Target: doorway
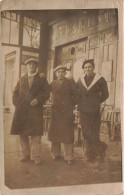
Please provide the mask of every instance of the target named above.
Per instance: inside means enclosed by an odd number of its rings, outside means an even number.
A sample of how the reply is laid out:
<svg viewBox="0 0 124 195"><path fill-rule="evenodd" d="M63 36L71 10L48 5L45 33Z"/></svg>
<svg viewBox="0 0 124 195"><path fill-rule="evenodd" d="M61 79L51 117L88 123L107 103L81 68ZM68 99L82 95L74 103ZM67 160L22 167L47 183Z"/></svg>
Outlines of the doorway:
<svg viewBox="0 0 124 195"><path fill-rule="evenodd" d="M81 72L82 72L82 65L85 60L86 60L87 56L88 39L86 36L85 38L71 42L61 46L58 46L56 49L55 66L55 67L61 64L61 65L65 65L67 68L67 72L66 77L71 76L77 81L79 77Z"/></svg>

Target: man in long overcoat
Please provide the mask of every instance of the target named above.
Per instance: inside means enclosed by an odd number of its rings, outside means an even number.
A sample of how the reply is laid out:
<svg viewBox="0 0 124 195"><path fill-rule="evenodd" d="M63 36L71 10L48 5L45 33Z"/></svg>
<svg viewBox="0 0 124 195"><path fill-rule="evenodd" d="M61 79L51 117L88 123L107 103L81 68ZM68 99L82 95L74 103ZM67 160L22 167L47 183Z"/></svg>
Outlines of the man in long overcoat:
<svg viewBox="0 0 124 195"><path fill-rule="evenodd" d="M68 79L65 77L66 73L66 67L62 65L59 65L54 69L57 79L52 82L51 85L51 89L53 97L52 116L51 126L48 133L48 137L51 142L51 153L54 160L56 160L60 159L61 151L61 143L65 144L64 145L64 156L65 162L66 160L68 164L73 164L74 154L73 146L74 138L74 133L73 122L74 118L73 113L73 107L77 104L78 96L79 93L76 84L73 80Z"/></svg>
<svg viewBox="0 0 124 195"><path fill-rule="evenodd" d="M41 137L43 133L43 105L45 102L49 97L49 87L48 83L43 74L44 73L39 73L37 72L38 62L35 58L31 58L25 61L25 63L27 67L27 74L21 77L20 82L19 80L13 92L13 98L12 96L14 107L15 105L15 111L12 123L11 132L12 135L19 135L21 152L21 156L20 160L23 162L27 161L30 157L34 162L36 164L40 164L41 162L40 156L41 148ZM31 136L31 144L29 144L29 137L27 136Z"/></svg>
<svg viewBox="0 0 124 195"><path fill-rule="evenodd" d="M92 60L88 60L84 61L82 68L83 68L85 74L81 77L79 79L77 83L81 95L80 96L79 107L81 123L82 128L82 132L86 142L86 154L87 160L91 160L89 161L95 160L96 156L100 156L100 158L104 158L105 154L105 149L106 151L107 146L105 143L100 141L100 134L99 136L101 119L100 116L100 104L104 102L108 97L109 95L107 85L107 83L104 78L95 73L94 70L95 67L93 58Z"/></svg>

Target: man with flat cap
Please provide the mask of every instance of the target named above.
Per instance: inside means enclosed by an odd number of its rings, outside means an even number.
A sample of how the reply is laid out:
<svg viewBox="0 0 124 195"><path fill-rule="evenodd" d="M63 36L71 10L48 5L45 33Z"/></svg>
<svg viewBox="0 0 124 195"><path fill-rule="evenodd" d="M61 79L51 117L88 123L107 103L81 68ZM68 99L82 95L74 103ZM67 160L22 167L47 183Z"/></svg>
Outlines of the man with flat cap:
<svg viewBox="0 0 124 195"><path fill-rule="evenodd" d="M14 107L15 105L15 111L12 123L11 132L12 135L19 135L21 154L21 158L19 159L23 162L24 162L30 159L37 165L41 163L41 137L43 133L43 105L45 102L49 97L49 86L47 81L43 73L38 73L37 69L38 67L38 62L35 58L31 58L25 61L25 62L27 69L27 73L23 76L21 77L16 86L13 92L13 98L12 96ZM30 145L29 142L29 135L30 137Z"/></svg>
<svg viewBox="0 0 124 195"><path fill-rule="evenodd" d="M76 84L74 80L68 79L65 77L66 73L66 67L62 65L58 65L54 70L57 79L52 82L51 85L51 89L53 97L52 114L52 119L50 128L48 133L48 137L51 142L51 153L54 160L59 160L61 157L61 143L65 144L64 145L64 158L65 160L69 165L73 163L74 155L73 145L74 139L74 133L73 122L74 118L73 113L73 107L77 104L78 96L79 93Z"/></svg>
<svg viewBox="0 0 124 195"><path fill-rule="evenodd" d="M81 76L77 82L80 93L79 107L81 123L82 128L82 132L86 142L86 156L88 161L94 161L96 157L104 158L105 156L105 150L107 149L107 145L104 142L100 141L100 134L99 136L100 129L100 125L101 121L100 116L100 104L104 102L108 97L109 95L106 81L103 77L99 75L94 72L95 67L93 58L88 60L84 61L82 68L84 71L84 75Z"/></svg>

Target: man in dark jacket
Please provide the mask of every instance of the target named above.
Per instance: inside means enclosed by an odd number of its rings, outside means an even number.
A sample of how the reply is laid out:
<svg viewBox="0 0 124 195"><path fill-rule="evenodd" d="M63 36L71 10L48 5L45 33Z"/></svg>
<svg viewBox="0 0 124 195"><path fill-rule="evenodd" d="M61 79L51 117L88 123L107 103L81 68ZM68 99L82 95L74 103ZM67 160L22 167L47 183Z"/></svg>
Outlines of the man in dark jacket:
<svg viewBox="0 0 124 195"><path fill-rule="evenodd" d="M52 155L54 160L58 160L60 158L61 152L61 143L64 143L64 159L66 160L69 165L73 163L74 155L73 145L74 139L74 133L73 122L74 118L73 113L73 108L77 103L78 95L79 93L75 82L66 78L65 79L66 71L66 67L61 65L59 65L54 69L57 79L52 82L51 85L51 89L53 97L52 116L51 126L48 133L48 137L51 142L52 142L51 147L51 153Z"/></svg>
<svg viewBox="0 0 124 195"><path fill-rule="evenodd" d="M87 160L93 160L98 156L100 156L100 158L104 158L105 152L107 145L103 142L100 141L100 135L99 137L101 119L100 116L100 104L104 102L108 97L109 95L107 85L107 83L104 78L94 73L94 69L95 67L94 62L91 58L91 60L86 60L83 64L82 68L83 68L85 74L80 78L79 79L77 83L81 96L80 95L79 107L81 123L82 128L82 132L86 142L86 154Z"/></svg>
<svg viewBox="0 0 124 195"><path fill-rule="evenodd" d="M37 72L38 62L36 59L32 58L28 59L25 63L27 66L27 74L21 77L20 81L17 84L13 92L13 103L15 107L15 111L12 123L11 132L12 135L19 135L21 152L21 159L19 159L23 162L27 161L30 157L34 162L36 164L40 164L41 162L40 156L41 148L41 137L43 133L43 105L45 101L49 98L49 87L48 83L43 74L44 73L39 73ZM31 145L29 145L29 137L27 136L31 136Z"/></svg>

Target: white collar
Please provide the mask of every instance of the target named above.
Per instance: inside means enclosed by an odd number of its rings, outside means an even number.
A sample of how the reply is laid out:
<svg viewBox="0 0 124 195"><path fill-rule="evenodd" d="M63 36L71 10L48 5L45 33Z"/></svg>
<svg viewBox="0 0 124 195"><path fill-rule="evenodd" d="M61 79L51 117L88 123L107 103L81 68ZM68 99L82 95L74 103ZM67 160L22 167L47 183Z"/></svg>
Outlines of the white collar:
<svg viewBox="0 0 124 195"><path fill-rule="evenodd" d="M80 77L82 83L87 90L88 90L102 77L98 74L95 74L94 78L90 85L87 87L84 77L85 77L85 73L82 77Z"/></svg>
<svg viewBox="0 0 124 195"><path fill-rule="evenodd" d="M36 75L38 72L36 70L36 72L32 74L28 73L28 78Z"/></svg>

